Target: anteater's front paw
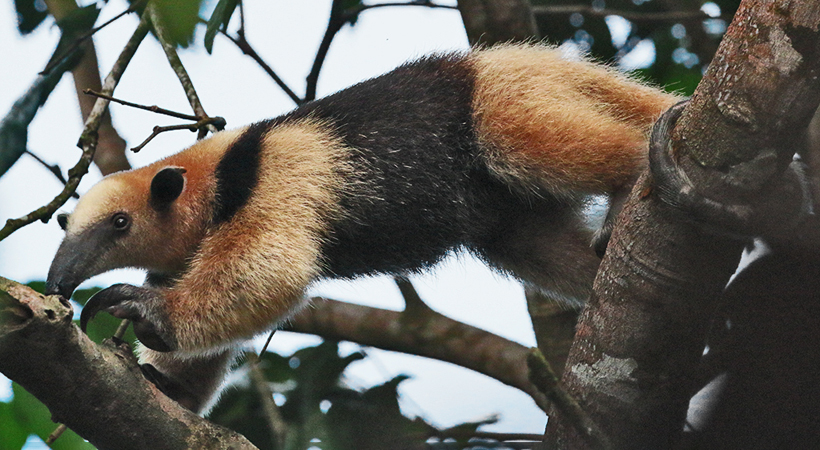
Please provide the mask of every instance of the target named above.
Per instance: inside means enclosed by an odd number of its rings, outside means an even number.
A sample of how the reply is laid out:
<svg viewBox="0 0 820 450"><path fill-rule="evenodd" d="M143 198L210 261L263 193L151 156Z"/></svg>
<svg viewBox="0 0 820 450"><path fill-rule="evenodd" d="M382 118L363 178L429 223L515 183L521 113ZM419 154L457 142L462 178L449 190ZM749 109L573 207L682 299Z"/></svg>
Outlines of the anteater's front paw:
<svg viewBox="0 0 820 450"><path fill-rule="evenodd" d="M80 322L81 329L85 332L88 322L99 312L104 311L118 318L131 320L137 337L146 347L158 351L165 352L175 350L177 346L167 316L163 311L164 299L160 293L153 289L124 284L115 284L95 294L86 304L81 313Z"/></svg>

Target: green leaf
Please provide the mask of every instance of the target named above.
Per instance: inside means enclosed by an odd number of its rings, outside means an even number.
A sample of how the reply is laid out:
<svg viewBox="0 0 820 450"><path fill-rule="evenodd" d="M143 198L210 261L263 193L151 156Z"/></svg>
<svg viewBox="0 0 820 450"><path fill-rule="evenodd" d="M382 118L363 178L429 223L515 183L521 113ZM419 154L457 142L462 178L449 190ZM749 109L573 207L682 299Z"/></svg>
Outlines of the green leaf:
<svg viewBox="0 0 820 450"><path fill-rule="evenodd" d="M55 50L46 66L48 69L56 64L55 58L63 58L70 49L76 45L76 40L93 28L100 11L94 3L90 5L73 10L60 20L57 24L62 32L61 37Z"/></svg>
<svg viewBox="0 0 820 450"><path fill-rule="evenodd" d="M215 37L219 30L227 26L238 4L238 0L219 0L210 18L207 23L207 27L204 39L204 44L208 53L211 54Z"/></svg>
<svg viewBox="0 0 820 450"><path fill-rule="evenodd" d="M44 2L39 2L36 0L15 0L14 2L17 15L17 23L18 31L23 35L30 33L42 23L48 15L48 13Z"/></svg>
<svg viewBox="0 0 820 450"><path fill-rule="evenodd" d="M362 7L363 2L360 0L337 0L333 2L334 13L339 14L345 12L349 12L356 8ZM354 26L358 20L359 14L356 14L348 19L349 26Z"/></svg>
<svg viewBox="0 0 820 450"><path fill-rule="evenodd" d="M199 12L201 6L202 0L152 0L156 12L159 17L161 24L172 44L181 47L187 47L192 42L196 25L200 22Z"/></svg>
<svg viewBox="0 0 820 450"><path fill-rule="evenodd" d="M12 413L19 424L30 434L37 434L44 442L57 426L51 419L51 415L47 408L42 403L16 383L12 385L14 397L10 403ZM61 437L51 444L51 448L57 450L68 450L87 449L91 450L95 448L71 430L67 430Z"/></svg>
<svg viewBox="0 0 820 450"><path fill-rule="evenodd" d="M74 34L75 36L86 32L92 28L98 17L100 12L96 4L93 4L73 10L56 23L64 34Z"/></svg>
<svg viewBox="0 0 820 450"><path fill-rule="evenodd" d="M289 362L290 358L282 356L272 352L265 352L262 356L260 363L260 367L267 381L278 383L284 383L294 378L295 374L293 368L290 367Z"/></svg>
<svg viewBox="0 0 820 450"><path fill-rule="evenodd" d="M44 294L46 285L46 281L31 281L25 284L25 285L31 288L37 292L41 294Z"/></svg>
<svg viewBox="0 0 820 450"><path fill-rule="evenodd" d="M25 443L29 434L18 422L12 412L11 404L0 402L0 435L0 450L20 450Z"/></svg>

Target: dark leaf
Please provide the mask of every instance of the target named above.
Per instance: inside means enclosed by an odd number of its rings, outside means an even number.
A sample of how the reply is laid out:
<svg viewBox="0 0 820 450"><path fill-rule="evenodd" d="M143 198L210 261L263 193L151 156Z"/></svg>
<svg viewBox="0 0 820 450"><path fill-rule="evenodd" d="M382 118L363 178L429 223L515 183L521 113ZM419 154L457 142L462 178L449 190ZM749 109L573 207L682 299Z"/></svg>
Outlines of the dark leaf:
<svg viewBox="0 0 820 450"><path fill-rule="evenodd" d="M47 74L38 76L28 91L15 102L7 114L0 122L0 177L19 159L26 149L28 127L39 109L45 102L65 71L70 69L79 59L80 53L75 51L61 60L54 69Z"/></svg>
<svg viewBox="0 0 820 450"><path fill-rule="evenodd" d="M261 449L274 449L275 447L258 393L246 381L236 386L229 387L223 394L219 402L209 415L209 420L232 429L238 432L247 438L256 446Z"/></svg>
<svg viewBox="0 0 820 450"><path fill-rule="evenodd" d="M265 379L271 382L284 383L294 378L294 370L290 367L289 362L290 358L282 356L272 352L267 352L262 355L260 363L260 367L265 377Z"/></svg>
<svg viewBox="0 0 820 450"><path fill-rule="evenodd" d="M79 8L69 13L56 23L64 34L75 34L75 35L84 33L91 29L99 15L100 11L97 7L97 5L93 3L87 6Z"/></svg>
<svg viewBox="0 0 820 450"><path fill-rule="evenodd" d="M341 449L372 450L387 448L404 448L409 449L424 448L424 441L436 430L421 419L410 419L401 414L398 402L397 386L408 376L400 375L381 385L377 385L361 393L355 391L343 396L331 397L332 405L326 414L332 441Z"/></svg>
<svg viewBox="0 0 820 450"><path fill-rule="evenodd" d="M208 53L212 53L213 43L216 35L220 30L227 26L238 4L238 0L219 0L210 18L207 23L207 28L205 33L204 42L205 47Z"/></svg>
<svg viewBox="0 0 820 450"><path fill-rule="evenodd" d="M172 44L181 47L186 47L192 42L196 25L200 22L199 13L202 0L153 0L153 4L159 17L161 24L164 28Z"/></svg>
<svg viewBox="0 0 820 450"><path fill-rule="evenodd" d="M45 19L48 15L44 2L36 0L15 0L14 2L17 15L17 21L18 31L24 35L29 33L39 26Z"/></svg>

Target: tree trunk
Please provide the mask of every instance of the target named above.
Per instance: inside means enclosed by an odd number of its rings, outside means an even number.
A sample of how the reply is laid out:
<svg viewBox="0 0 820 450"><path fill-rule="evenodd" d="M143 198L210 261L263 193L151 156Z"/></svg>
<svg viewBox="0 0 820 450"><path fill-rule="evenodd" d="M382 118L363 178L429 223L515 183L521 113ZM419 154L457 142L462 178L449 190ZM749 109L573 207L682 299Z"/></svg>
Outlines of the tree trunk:
<svg viewBox="0 0 820 450"><path fill-rule="evenodd" d="M671 448L680 438L689 399L697 385L697 369L717 299L736 267L745 242L708 230L686 218L686 211L678 211L657 201L648 173L637 184L617 226L594 287L595 292L584 311L563 378L566 387L611 438L615 448ZM820 7L816 2L750 0L742 4L702 82L673 133L674 154L699 193L723 204L760 206L786 200L770 196L782 182L784 171L820 98L820 86L816 81L820 67L818 30ZM561 448L582 449L590 446L559 417L551 417L549 431ZM775 218L785 225L791 221L785 216Z"/></svg>

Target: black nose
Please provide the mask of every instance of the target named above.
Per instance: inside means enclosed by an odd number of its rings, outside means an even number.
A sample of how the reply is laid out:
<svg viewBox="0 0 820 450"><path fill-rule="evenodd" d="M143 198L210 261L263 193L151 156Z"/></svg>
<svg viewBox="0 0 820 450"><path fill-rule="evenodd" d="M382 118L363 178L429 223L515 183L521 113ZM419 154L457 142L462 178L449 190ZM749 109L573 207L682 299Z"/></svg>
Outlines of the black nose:
<svg viewBox="0 0 820 450"><path fill-rule="evenodd" d="M45 295L60 295L68 300L71 296L76 286L74 286L69 282L65 282L49 280L46 284Z"/></svg>

